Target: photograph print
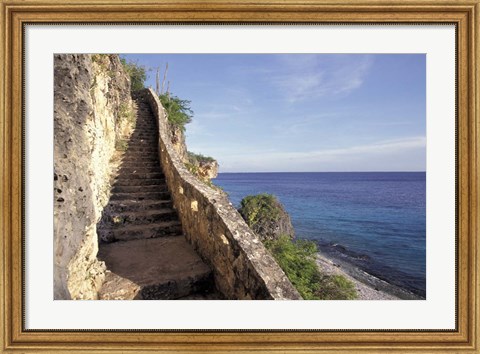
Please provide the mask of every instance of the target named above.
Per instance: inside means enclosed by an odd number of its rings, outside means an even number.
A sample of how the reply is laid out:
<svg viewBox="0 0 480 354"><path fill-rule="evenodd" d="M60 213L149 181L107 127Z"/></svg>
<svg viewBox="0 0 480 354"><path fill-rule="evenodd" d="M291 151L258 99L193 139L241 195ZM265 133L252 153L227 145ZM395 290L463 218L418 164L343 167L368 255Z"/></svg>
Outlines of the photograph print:
<svg viewBox="0 0 480 354"><path fill-rule="evenodd" d="M426 300L426 54L312 54L55 54L54 61L54 299L61 300Z"/></svg>

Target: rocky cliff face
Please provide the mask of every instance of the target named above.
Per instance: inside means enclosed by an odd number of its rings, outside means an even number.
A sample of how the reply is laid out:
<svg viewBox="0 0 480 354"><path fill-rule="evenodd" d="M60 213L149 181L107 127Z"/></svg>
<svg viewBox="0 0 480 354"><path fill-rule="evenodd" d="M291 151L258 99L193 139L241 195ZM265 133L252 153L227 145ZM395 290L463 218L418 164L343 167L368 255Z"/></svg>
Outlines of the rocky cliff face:
<svg viewBox="0 0 480 354"><path fill-rule="evenodd" d="M180 127L174 126L170 124L169 129L170 127L170 134L172 145L175 150L183 162L188 162L188 156L185 138L185 136L183 132Z"/></svg>
<svg viewBox="0 0 480 354"><path fill-rule="evenodd" d="M134 122L130 94L130 83L117 55L56 55L54 66L54 235L55 258L54 279L54 299L94 299L103 280L105 266L96 259L98 248L96 224L109 197L110 189L110 179L113 166L111 162L117 144L131 134Z"/></svg>
<svg viewBox="0 0 480 354"><path fill-rule="evenodd" d="M209 157L205 158L204 156L191 153L187 149L184 132L178 127L171 125L169 127L169 133L172 146L184 164L188 167L189 171L201 180L205 182L209 182L212 179L217 177L219 166L217 161Z"/></svg>
<svg viewBox="0 0 480 354"><path fill-rule="evenodd" d="M198 175L201 179L205 180L209 180L217 177L218 173L218 163L215 159L214 161L200 162L198 168Z"/></svg>

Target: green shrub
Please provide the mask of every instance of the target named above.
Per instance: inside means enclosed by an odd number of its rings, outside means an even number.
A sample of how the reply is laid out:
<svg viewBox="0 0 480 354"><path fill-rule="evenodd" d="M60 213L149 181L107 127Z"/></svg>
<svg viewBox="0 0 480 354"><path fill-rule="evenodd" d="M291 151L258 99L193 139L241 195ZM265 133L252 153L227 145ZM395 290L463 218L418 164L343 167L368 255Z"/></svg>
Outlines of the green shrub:
<svg viewBox="0 0 480 354"><path fill-rule="evenodd" d="M147 78L146 71L147 71L144 66L140 65L136 62L127 62L125 58L121 58L120 60L127 74L130 76L131 88L132 91L136 91L140 90L144 88L144 84Z"/></svg>
<svg viewBox="0 0 480 354"><path fill-rule="evenodd" d="M174 126L178 127L183 131L185 131L185 125L191 122L193 116L193 112L190 106L191 101L181 99L176 96L170 96L167 94L158 95L162 105L166 111L169 123Z"/></svg>
<svg viewBox="0 0 480 354"><path fill-rule="evenodd" d="M315 248L313 243L301 242L293 242L288 235L284 235L275 240L266 241L265 246L272 254L279 265L304 299L317 299L316 293L319 288L319 283L321 276L315 260Z"/></svg>
<svg viewBox="0 0 480 354"><path fill-rule="evenodd" d="M320 281L321 286L319 288L316 293L319 298L326 300L337 300L339 299L348 300L357 299L357 293L354 284L343 276L341 275L323 275Z"/></svg>
<svg viewBox="0 0 480 354"><path fill-rule="evenodd" d="M265 245L302 297L307 300L340 300L355 299L357 296L355 288L353 283L341 275L328 275L324 274L320 271L316 262L317 247L315 243L306 240L292 241L288 235L283 235L277 239L266 241Z"/></svg>
<svg viewBox="0 0 480 354"><path fill-rule="evenodd" d="M200 154L198 154L188 151L187 154L188 159L191 164L198 165L202 163L207 163L216 161L213 157L207 156Z"/></svg>
<svg viewBox="0 0 480 354"><path fill-rule="evenodd" d="M241 202L239 211L242 216L251 228L255 228L255 225L260 222L270 221L274 221L278 219L280 215L280 211L277 206L278 204L274 195L263 193L264 194L246 196Z"/></svg>
<svg viewBox="0 0 480 354"><path fill-rule="evenodd" d="M263 194L248 196L241 200L240 205L239 212L246 222L262 241L275 239L283 235L289 235L293 240L295 232L289 215L280 201L273 195L265 193Z"/></svg>

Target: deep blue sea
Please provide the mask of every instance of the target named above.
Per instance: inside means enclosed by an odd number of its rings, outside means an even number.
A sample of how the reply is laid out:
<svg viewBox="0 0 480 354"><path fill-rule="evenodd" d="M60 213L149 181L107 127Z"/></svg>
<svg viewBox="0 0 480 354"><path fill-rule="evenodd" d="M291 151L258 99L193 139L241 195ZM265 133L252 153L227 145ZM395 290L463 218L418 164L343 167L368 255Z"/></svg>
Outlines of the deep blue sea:
<svg viewBox="0 0 480 354"><path fill-rule="evenodd" d="M313 239L322 251L345 261L383 280L425 297L426 257L426 179L425 172L354 172L347 173L334 172L330 173L220 173L213 182L224 189L229 195L231 202L238 208L241 199L249 194L270 193L276 195L290 214L297 238Z"/></svg>

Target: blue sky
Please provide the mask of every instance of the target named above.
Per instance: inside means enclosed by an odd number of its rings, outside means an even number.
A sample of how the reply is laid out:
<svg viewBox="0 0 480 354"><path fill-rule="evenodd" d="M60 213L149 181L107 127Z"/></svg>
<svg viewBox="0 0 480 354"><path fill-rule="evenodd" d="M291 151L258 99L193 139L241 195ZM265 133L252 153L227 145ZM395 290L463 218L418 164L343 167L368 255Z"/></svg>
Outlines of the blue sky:
<svg viewBox="0 0 480 354"><path fill-rule="evenodd" d="M169 63L168 77L171 92L183 99L191 100L194 116L186 131L188 150L212 156L220 162L220 172L392 171L426 171L426 59L424 54L381 54L375 55L347 54L184 54L132 55L123 56L151 68L159 66L163 69ZM155 88L155 70L151 70L146 84Z"/></svg>

